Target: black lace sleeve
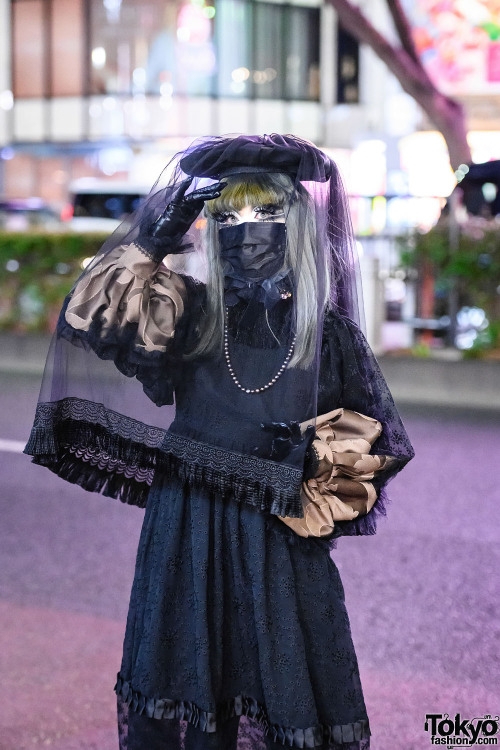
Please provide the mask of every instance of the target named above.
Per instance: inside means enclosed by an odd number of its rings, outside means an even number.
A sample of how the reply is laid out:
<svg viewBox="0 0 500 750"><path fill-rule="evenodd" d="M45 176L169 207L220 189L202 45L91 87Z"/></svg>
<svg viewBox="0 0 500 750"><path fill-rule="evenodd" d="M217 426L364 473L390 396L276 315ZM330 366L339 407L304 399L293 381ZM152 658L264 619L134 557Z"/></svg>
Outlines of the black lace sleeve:
<svg viewBox="0 0 500 750"><path fill-rule="evenodd" d="M333 379L341 381L338 402L330 408L341 407L356 411L376 419L382 424L382 433L372 447L371 453L392 456L393 460L390 464L373 482L378 492L378 499L369 513L352 521L337 523L337 535L375 534L376 530L376 519L378 515L385 515L387 501L386 484L414 457L414 451L379 365L365 337L357 325L349 319L339 315L329 314L325 320L324 333L325 342L324 349L330 361L335 363Z"/></svg>

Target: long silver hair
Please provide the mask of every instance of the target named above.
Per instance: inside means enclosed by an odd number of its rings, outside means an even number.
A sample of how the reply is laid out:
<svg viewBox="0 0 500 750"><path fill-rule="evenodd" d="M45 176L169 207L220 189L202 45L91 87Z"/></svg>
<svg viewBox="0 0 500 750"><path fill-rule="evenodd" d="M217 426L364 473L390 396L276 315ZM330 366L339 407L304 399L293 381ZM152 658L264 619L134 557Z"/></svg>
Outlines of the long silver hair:
<svg viewBox="0 0 500 750"><path fill-rule="evenodd" d="M204 239L207 267L207 307L198 344L190 354L190 358L222 349L224 325L224 278L219 246L219 227L214 214L234 210L238 211L248 205L254 206L272 204L282 207L286 216L287 242L284 266L292 269L295 278L296 298L294 302L296 331L297 335L293 355L287 367L307 368L313 361L316 351L318 318L327 306L330 297L328 260L329 252L318 253L318 245L314 205L309 193L300 184L297 189L288 175L279 173L252 173L223 177L227 184L220 197L206 203L205 214L207 219ZM322 263L324 268L318 269L318 263Z"/></svg>

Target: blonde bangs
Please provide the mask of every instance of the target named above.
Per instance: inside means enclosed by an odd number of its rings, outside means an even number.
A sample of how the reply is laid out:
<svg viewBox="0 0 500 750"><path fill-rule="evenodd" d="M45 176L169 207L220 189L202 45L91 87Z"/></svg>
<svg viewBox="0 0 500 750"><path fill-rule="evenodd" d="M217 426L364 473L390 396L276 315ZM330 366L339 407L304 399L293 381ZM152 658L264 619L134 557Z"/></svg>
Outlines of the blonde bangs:
<svg viewBox="0 0 500 750"><path fill-rule="evenodd" d="M206 203L207 211L212 214L227 212L233 210L239 211L246 206L276 205L282 208L287 202L293 189L291 181L285 174L280 181L276 179L277 175L258 174L248 175L235 175L223 179L227 184L219 197Z"/></svg>

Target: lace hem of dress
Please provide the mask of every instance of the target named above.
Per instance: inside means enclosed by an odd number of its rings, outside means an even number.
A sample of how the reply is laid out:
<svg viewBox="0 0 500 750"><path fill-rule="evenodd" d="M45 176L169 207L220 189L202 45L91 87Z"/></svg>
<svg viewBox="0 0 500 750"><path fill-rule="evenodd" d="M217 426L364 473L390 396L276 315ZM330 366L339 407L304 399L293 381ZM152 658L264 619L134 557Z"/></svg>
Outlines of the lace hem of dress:
<svg viewBox="0 0 500 750"><path fill-rule="evenodd" d="M67 398L55 403L40 403L37 408L33 428L24 452L32 456L34 462L45 466L61 477L86 489L119 499L125 503L144 507L156 470L175 476L185 484L201 486L222 496L244 502L275 515L301 517L303 513L300 492L302 473L298 468L210 445L145 424L107 409L103 405L75 398Z"/></svg>
<svg viewBox="0 0 500 750"><path fill-rule="evenodd" d="M323 747L325 743L343 745L363 740L371 735L368 718L347 724L339 725L320 724L305 729L284 726L270 722L267 712L264 706L252 697L243 695L236 696L220 704L215 712L203 710L195 702L179 699L157 698L148 697L137 691L118 673L114 690L127 704L131 709L150 718L161 719L178 719L187 721L205 732L217 732L217 722L222 722L236 715L244 715L251 718L264 729L265 733L275 743L290 747L303 748Z"/></svg>

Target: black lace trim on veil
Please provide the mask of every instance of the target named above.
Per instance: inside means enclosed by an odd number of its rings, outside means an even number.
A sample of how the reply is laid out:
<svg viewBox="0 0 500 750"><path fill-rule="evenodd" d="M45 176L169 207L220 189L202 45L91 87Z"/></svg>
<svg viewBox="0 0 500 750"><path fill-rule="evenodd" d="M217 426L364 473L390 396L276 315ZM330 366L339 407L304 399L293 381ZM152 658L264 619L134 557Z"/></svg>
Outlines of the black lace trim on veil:
<svg viewBox="0 0 500 750"><path fill-rule="evenodd" d="M24 452L32 456L34 462L45 466L61 477L86 489L119 499L125 503L144 507L156 470L160 470L177 477L183 482L205 487L221 496L245 502L276 515L302 517L303 513L300 497L302 471L291 466L205 444L160 428L152 427L108 409L100 404L75 398L67 398L55 403L40 403L37 408L34 424Z"/></svg>
<svg viewBox="0 0 500 750"><path fill-rule="evenodd" d="M29 440L23 452L34 457L32 462L46 467L62 478L87 490L118 499L124 503L144 507L157 463L157 453L164 437L164 430L147 426L138 421L123 416L99 404L76 398L67 398L57 402L38 404Z"/></svg>
<svg viewBox="0 0 500 750"><path fill-rule="evenodd" d="M371 736L368 718L347 724L341 725L320 724L304 729L272 724L264 706L252 697L243 695L236 696L218 705L215 713L201 709L196 703L188 700L147 697L135 689L118 673L115 691L131 709L150 718L161 719L178 719L187 721L205 732L216 732L218 722L223 722L235 715L243 715L251 718L262 727L274 743L295 748L335 746L345 747L347 743L358 742Z"/></svg>

